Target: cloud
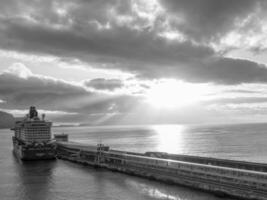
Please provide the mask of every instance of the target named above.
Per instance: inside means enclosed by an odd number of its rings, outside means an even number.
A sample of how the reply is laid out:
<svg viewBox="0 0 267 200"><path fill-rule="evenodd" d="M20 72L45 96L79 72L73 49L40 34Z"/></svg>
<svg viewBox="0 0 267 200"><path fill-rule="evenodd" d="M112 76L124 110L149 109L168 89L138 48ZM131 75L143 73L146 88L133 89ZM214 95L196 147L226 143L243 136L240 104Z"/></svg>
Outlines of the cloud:
<svg viewBox="0 0 267 200"><path fill-rule="evenodd" d="M64 115L62 116L68 115L66 116L71 115L75 115L79 113L73 113L61 111L53 110L54 111L46 110L38 109L39 117L41 116L39 115L44 113L48 115L52 115L59 116ZM2 109L0 110L8 113L10 113L16 117L23 117L30 111L26 109L27 110L22 110L6 109Z"/></svg>
<svg viewBox="0 0 267 200"><path fill-rule="evenodd" d="M187 35L189 35L193 38L198 41L204 40L205 41L209 41L218 37L220 37L236 27L237 24L240 23L259 8L261 1L255 0L256 1L244 0L232 0L228 1L218 0L220 1L206 0L197 1L191 0L160 0L161 4L173 15L176 17L175 23L176 27Z"/></svg>
<svg viewBox="0 0 267 200"><path fill-rule="evenodd" d="M99 90L107 90L112 91L116 89L122 88L123 86L123 82L121 80L117 79L112 79L96 78L98 79L95 79L88 81L85 82L85 85L88 87Z"/></svg>
<svg viewBox="0 0 267 200"><path fill-rule="evenodd" d="M86 121L90 115L92 119L97 120L108 114L118 115L122 115L129 112L143 100L140 98L135 96L120 94L122 95L107 94L105 93L88 91L84 86L49 77L42 76L37 74L33 74L28 68L23 65L16 65L15 66L21 66L15 69L14 71L14 64L7 70L0 74L0 88L1 110L9 111L16 114L24 113L25 109L32 105L36 106L39 110L48 114L50 119L76 119L76 121L82 119L82 115ZM20 76L23 71L28 72L27 76ZM112 89L114 86L114 80L106 80L107 82L111 81L113 84ZM106 87L111 88L107 85Z"/></svg>
<svg viewBox="0 0 267 200"><path fill-rule="evenodd" d="M192 78L188 77L188 79L194 80L202 82L202 81L209 80L216 83L230 85L230 84L253 83L267 83L267 66L263 64L259 64L248 60L243 59L225 58L214 58L208 60L201 65L201 64L197 67L196 67L194 72L188 74L190 77L192 74Z"/></svg>
<svg viewBox="0 0 267 200"><path fill-rule="evenodd" d="M259 91L255 91L247 89L232 89L225 92L229 93L233 93L246 94L253 94L262 93Z"/></svg>
<svg viewBox="0 0 267 200"><path fill-rule="evenodd" d="M102 124L161 123L181 123L200 122L210 120L215 120L213 115L218 115L219 112L222 112L222 117L228 111L241 109L248 104L252 104L249 108L253 109L259 107L266 102L266 97L264 97L264 93L260 93L258 98L254 98L247 96L241 99L239 95L235 98L227 98L227 94L224 98L214 99L201 102L200 106L194 105L187 108L173 109L164 111L154 109L146 103L143 95L130 95L125 94L115 95L113 92L107 93L98 92L102 90L90 91L82 85L75 84L60 80L31 73L26 78L20 77L20 73L10 73L11 70L7 70L0 74L0 99L6 102L1 104L0 109L11 112L17 115L25 114L27 108L31 105L37 106L41 113L47 113L47 119L57 122L89 123L93 125ZM232 88L241 89L247 89L249 92L251 88L244 86L233 86ZM148 81L144 88L149 89L154 84ZM259 91L265 91L266 85L258 86ZM104 84L110 83L110 79L103 79ZM201 114L203 119L196 118L196 113ZM30 70L24 66L22 69ZM236 106L234 106L240 104L244 106ZM209 108L213 111L208 110Z"/></svg>
<svg viewBox="0 0 267 200"><path fill-rule="evenodd" d="M5 100L6 104L2 108L11 108L24 109L30 105L40 106L47 110L59 109L63 111L69 107L71 107L71 103L75 103L75 98L87 97L89 98L94 95L83 88L83 87L69 83L65 81L39 75L33 74L28 68L21 64L15 64L2 73L0 75L0 93L1 99ZM67 101L70 105L65 104Z"/></svg>
<svg viewBox="0 0 267 200"><path fill-rule="evenodd" d="M8 73L16 75L21 78L26 79L31 76L33 76L32 72L23 64L21 63L15 63L11 66L6 70L5 69L5 73Z"/></svg>
<svg viewBox="0 0 267 200"><path fill-rule="evenodd" d="M266 66L247 60L227 58L222 54L217 52L212 43L218 42L217 38L223 37L244 19L254 13L262 1L239 0L235 1L221 1L203 0L196 3L195 1L170 0L148 3L140 0L130 1L115 0L111 1L67 1L55 0L46 2L26 1L20 1L3 2L0 29L0 48L26 52L33 54L57 56L63 58L71 58L85 61L96 68L117 69L131 73L142 79L173 78L191 82L212 82L220 84L233 84L266 82ZM17 15L11 15L11 11ZM173 39L170 35L174 35Z"/></svg>
<svg viewBox="0 0 267 200"><path fill-rule="evenodd" d="M227 98L216 99L214 102L214 100L210 101L207 101L207 103L214 103L218 105L223 105L230 104L232 105L237 104L235 105L242 104L248 104L267 103L267 97L263 97L265 96L261 97L241 97L229 98L225 97Z"/></svg>

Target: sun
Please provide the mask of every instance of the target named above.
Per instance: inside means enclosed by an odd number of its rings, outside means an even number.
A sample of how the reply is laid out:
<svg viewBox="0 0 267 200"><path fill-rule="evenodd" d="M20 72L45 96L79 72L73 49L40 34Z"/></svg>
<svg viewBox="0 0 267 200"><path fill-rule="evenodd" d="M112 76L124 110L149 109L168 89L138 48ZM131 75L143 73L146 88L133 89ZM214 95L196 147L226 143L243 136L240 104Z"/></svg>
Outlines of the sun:
<svg viewBox="0 0 267 200"><path fill-rule="evenodd" d="M199 102L203 99L205 94L207 91L207 87L200 84L185 83L185 82L173 80L168 79L154 85L147 93L147 102L151 105L157 108L178 108L182 107Z"/></svg>

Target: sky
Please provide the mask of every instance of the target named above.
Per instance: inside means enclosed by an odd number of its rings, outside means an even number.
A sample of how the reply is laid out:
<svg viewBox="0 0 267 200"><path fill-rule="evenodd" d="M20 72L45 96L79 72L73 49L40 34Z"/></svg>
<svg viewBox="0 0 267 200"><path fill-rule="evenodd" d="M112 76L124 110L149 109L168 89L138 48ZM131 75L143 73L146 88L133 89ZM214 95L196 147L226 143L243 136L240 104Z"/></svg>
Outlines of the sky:
<svg viewBox="0 0 267 200"><path fill-rule="evenodd" d="M15 116L23 116L31 105L36 106L40 113L46 113L47 118L59 124L70 123L99 125L108 124L193 124L267 122L267 25L267 1L261 0L148 0L44 0L0 0L0 110L11 113Z"/></svg>

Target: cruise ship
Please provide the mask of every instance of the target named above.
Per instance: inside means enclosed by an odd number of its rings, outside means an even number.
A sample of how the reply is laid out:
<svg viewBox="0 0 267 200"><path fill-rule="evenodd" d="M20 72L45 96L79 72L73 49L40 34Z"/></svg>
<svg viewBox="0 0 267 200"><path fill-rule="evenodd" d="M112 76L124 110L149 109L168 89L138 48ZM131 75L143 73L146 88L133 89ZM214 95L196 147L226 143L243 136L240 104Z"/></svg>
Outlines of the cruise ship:
<svg viewBox="0 0 267 200"><path fill-rule="evenodd" d="M21 120L15 122L15 126L10 130L13 130L15 134L12 138L13 142L13 150L15 155L22 160L35 160L50 159L54 159L56 154L55 144L51 139L51 130L52 122L45 121L45 116L43 113L41 119L38 117L38 113L35 107L31 106L27 115Z"/></svg>

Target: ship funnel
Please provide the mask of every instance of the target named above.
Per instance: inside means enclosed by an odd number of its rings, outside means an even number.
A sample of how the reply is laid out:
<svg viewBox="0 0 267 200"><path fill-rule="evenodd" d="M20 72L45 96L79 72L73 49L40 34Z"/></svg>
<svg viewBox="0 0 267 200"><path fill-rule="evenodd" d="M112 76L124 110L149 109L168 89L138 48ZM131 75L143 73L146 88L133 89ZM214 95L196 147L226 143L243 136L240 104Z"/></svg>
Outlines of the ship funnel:
<svg viewBox="0 0 267 200"><path fill-rule="evenodd" d="M30 107L29 115L30 119L34 119L32 118L38 117L38 113L35 107L33 106Z"/></svg>
<svg viewBox="0 0 267 200"><path fill-rule="evenodd" d="M42 119L44 122L45 118L45 114L42 114Z"/></svg>

